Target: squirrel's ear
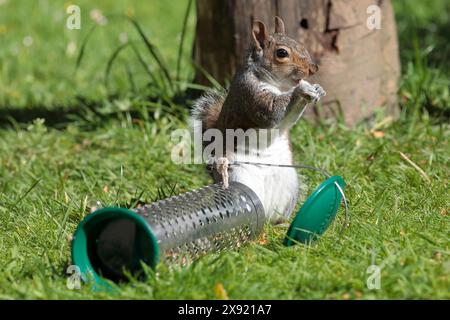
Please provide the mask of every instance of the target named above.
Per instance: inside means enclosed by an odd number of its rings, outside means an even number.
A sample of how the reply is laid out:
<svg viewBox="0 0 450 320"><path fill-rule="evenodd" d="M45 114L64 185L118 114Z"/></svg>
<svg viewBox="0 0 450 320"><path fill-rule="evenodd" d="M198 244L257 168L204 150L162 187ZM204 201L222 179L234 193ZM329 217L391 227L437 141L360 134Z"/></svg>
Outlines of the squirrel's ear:
<svg viewBox="0 0 450 320"><path fill-rule="evenodd" d="M276 16L275 17L275 33L285 34L285 28L283 20L280 17Z"/></svg>
<svg viewBox="0 0 450 320"><path fill-rule="evenodd" d="M264 48L264 44L265 42L268 37L264 23L258 20L255 20L253 24L252 33L252 35L256 48L261 50Z"/></svg>

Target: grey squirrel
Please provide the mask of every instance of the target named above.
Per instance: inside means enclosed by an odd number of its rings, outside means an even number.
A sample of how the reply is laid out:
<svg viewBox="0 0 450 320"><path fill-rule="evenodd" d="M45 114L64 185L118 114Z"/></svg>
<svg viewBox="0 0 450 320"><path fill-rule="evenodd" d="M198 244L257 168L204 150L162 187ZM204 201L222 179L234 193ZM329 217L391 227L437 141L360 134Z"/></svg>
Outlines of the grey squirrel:
<svg viewBox="0 0 450 320"><path fill-rule="evenodd" d="M297 202L300 184L295 169L290 167L265 166L252 164L241 164L237 162L245 162L289 165L293 163L289 134L289 130L298 120L303 109L309 102L317 102L326 92L318 85L309 83L303 79L318 71L318 67L313 61L303 45L285 35L284 23L279 17L275 17L275 33L269 34L264 23L258 20L254 22L252 29L252 45L247 55L245 62L236 73L227 92L210 91L194 102L192 113L194 124L194 130L200 130L204 133L207 129L217 129L224 132L228 129L257 130L271 130L270 142L261 147L259 143L244 152L239 152L236 147L230 148L226 145L224 156L211 155L211 161L217 164L211 168L215 182L228 182L221 179L240 182L250 187L259 197L264 207L267 218L273 222L284 220L290 216ZM229 162L238 164L231 166L227 166ZM199 128L195 123L201 123Z"/></svg>

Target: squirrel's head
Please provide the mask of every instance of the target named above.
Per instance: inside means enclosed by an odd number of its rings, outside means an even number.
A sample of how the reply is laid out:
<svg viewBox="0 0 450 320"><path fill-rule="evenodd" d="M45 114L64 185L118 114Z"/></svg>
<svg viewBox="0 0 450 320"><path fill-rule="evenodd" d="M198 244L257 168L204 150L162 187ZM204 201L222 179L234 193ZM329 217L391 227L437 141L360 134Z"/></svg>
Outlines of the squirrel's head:
<svg viewBox="0 0 450 320"><path fill-rule="evenodd" d="M281 18L275 16L275 33L269 34L263 22L256 20L253 25L252 32L253 44L251 52L251 57L254 63L264 70L263 76L267 77L269 81L274 82L280 87L290 88L298 84L299 81L318 71L318 66L312 60L309 54L303 45L295 40L285 35L285 30L284 23Z"/></svg>

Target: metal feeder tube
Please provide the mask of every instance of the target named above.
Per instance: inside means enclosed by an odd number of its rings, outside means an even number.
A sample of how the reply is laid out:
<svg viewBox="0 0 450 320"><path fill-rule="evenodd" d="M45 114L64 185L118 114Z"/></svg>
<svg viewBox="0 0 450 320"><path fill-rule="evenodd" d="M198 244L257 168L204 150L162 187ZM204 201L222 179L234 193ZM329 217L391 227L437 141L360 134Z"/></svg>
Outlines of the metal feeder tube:
<svg viewBox="0 0 450 320"><path fill-rule="evenodd" d="M227 190L220 184L215 184L139 207L131 210L116 207L100 209L89 215L81 222L74 235L72 246L72 262L79 267L84 278L91 276L99 283L102 277L117 281L125 278L125 270L137 275L142 269L142 262L154 268L159 261L179 261L183 262L187 259L196 258L206 253L239 248L244 243L260 234L265 222L265 213L259 198L249 187L237 182L231 182Z"/></svg>

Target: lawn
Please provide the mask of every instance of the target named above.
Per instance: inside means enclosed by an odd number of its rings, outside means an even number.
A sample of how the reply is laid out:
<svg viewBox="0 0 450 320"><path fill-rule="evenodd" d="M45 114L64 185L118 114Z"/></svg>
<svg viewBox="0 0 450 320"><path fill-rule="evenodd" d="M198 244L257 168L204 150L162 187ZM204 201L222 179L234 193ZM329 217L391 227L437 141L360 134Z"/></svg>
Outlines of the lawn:
<svg viewBox="0 0 450 320"><path fill-rule="evenodd" d="M171 131L187 127L189 98L181 92L169 92L160 78L150 87L140 56L152 71L158 69L135 27L122 14L136 20L159 51L174 78L187 1L102 1L77 1L82 11L82 30L66 30L65 1L0 1L0 197L0 299L147 299L210 298L253 299L268 298L297 299L450 298L449 184L450 132L448 117L450 103L449 84L449 4L445 0L433 1L432 5L410 0L394 1L398 22L403 74L399 95L403 113L398 121L390 121L379 110L373 129L361 124L354 128L325 120L317 124L301 121L292 132L295 161L313 165L343 176L347 183L346 194L350 203L350 225L342 235L343 210L327 233L315 245L286 248L281 245L287 227L266 225L262 236L239 251L207 255L185 268L161 265L144 281L131 281L112 293L94 291L86 284L79 290L68 290L66 269L70 262L70 238L78 223L97 204L126 206L138 200L151 202L173 187L176 194L212 183L201 165L176 165L170 161ZM180 87L186 89L193 74L190 51L195 25L193 7L186 26L185 49L181 60ZM367 289L367 269L372 263L381 267L381 289ZM129 42L136 45L122 49L110 70L108 86L104 82L109 60L118 47ZM309 192L322 181L322 176L302 170ZM100 13L107 17L107 24L91 29ZM87 36L84 54L76 69L79 53Z"/></svg>

